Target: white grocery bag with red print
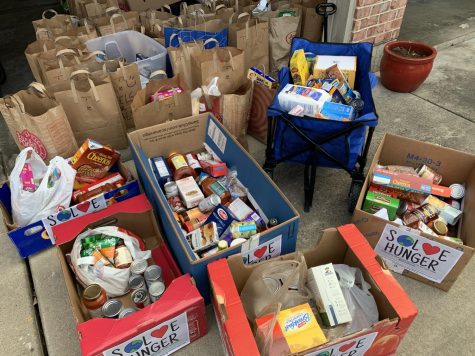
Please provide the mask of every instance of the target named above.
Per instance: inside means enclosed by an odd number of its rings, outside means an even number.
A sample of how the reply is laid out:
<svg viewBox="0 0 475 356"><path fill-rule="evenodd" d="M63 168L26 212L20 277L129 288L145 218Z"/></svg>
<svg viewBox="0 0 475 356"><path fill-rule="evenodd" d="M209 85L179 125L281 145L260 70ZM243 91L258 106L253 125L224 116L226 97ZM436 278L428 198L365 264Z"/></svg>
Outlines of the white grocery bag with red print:
<svg viewBox="0 0 475 356"><path fill-rule="evenodd" d="M15 166L10 176L11 203L13 219L14 223L20 227L25 226L42 219L61 210L69 207L71 199L76 171L70 166L66 160L61 157L54 157L47 166L33 148L29 147L21 151L16 160Z"/></svg>

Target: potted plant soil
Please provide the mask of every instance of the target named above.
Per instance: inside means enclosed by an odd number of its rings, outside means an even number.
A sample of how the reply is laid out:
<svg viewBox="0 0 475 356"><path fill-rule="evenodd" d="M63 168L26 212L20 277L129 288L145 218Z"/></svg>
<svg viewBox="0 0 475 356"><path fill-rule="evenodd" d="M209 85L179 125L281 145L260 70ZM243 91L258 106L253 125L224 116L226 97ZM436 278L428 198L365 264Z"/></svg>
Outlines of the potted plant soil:
<svg viewBox="0 0 475 356"><path fill-rule="evenodd" d="M380 67L381 81L384 86L392 91L401 92L411 92L417 89L424 81L428 76L431 70L437 53L436 49L429 45L420 42L412 41L394 41L385 45Z"/></svg>

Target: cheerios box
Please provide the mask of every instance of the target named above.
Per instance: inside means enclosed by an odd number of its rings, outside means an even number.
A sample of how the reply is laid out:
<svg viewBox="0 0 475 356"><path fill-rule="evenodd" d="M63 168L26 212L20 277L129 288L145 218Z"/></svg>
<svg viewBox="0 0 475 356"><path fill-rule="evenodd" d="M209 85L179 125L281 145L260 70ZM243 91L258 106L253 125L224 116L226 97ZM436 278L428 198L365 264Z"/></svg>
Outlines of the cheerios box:
<svg viewBox="0 0 475 356"><path fill-rule="evenodd" d="M395 354L400 343L417 315L416 307L391 273L380 263L374 251L355 225L351 224L325 230L315 248L303 252L308 268L332 263L337 264L344 264L361 269L365 281L371 285L370 291L375 299L379 314L379 321L368 328L299 353L297 355L357 355L374 356ZM208 269L212 292L212 303L216 316L225 354L237 356L260 356L259 350L240 298L240 293L254 269L265 265L268 261L253 265L245 265L238 256L232 256L227 259L222 259L209 264ZM293 253L274 258L285 260L293 259L297 256Z"/></svg>
<svg viewBox="0 0 475 356"><path fill-rule="evenodd" d="M472 257L475 251L475 154L460 151L425 142L387 133L377 149L367 176L358 199L352 220L363 233L370 243L385 260L390 268L396 272L446 291L450 289ZM465 188L465 196L462 201L462 215L459 221L456 236L462 240L464 244L458 244L440 237L419 232L415 230L407 232L404 228L391 221L387 221L364 210L365 201L375 168L377 164L410 166L416 168L424 164L443 176L441 185L447 187L454 183L464 184ZM402 243L391 248L394 241Z"/></svg>
<svg viewBox="0 0 475 356"><path fill-rule="evenodd" d="M204 301L189 275L182 275L167 245L161 236L153 209L146 196L142 194L125 201L110 206L103 210L83 216L52 228L57 239L57 251L78 333L82 355L86 356L137 355L168 355L184 347L206 334L207 330ZM167 288L159 300L121 319L91 318L82 301L81 292L84 288L77 283L75 275L69 265L68 254L71 250L76 237L87 229L105 225L124 228L140 238L144 249L151 250L153 262L162 268L162 277ZM129 294L117 298L126 307L134 306Z"/></svg>

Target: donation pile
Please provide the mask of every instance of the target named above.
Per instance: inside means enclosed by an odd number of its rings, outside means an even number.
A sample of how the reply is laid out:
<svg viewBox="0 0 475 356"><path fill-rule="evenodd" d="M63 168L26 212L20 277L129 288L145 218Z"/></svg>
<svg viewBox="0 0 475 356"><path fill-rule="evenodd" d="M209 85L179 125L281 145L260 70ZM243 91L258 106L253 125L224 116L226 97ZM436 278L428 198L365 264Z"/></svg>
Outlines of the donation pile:
<svg viewBox="0 0 475 356"><path fill-rule="evenodd" d="M151 160L155 175L164 193L175 218L186 237L193 251L198 258L205 258L229 247L241 244L254 235L267 229L267 226L274 226L278 224L276 219L267 220L263 215L262 211L243 184L238 180L236 171L228 168L212 151L203 150L199 152L181 153L172 153L166 158L162 156L152 158Z"/></svg>
<svg viewBox="0 0 475 356"><path fill-rule="evenodd" d="M441 185L443 176L425 164L416 168L408 166L388 165L377 165L372 174L372 179L363 204L363 210L399 224L404 225L430 235L443 238L463 245L463 240L458 237L458 223L462 215L463 200L465 193L464 185L456 183L452 184L448 187Z"/></svg>
<svg viewBox="0 0 475 356"><path fill-rule="evenodd" d="M370 285L364 281L361 270L344 264L334 264L330 263L313 267L308 269L304 257L300 252L295 260L274 261L265 263L252 272L241 293L242 302L247 316L255 331L256 340L262 355L291 355L306 351L368 328L379 320L378 309L374 298L369 291Z"/></svg>
<svg viewBox="0 0 475 356"><path fill-rule="evenodd" d="M351 56L336 56L316 55L312 53L306 53L301 49L294 52L290 61L290 72L294 84L287 84L278 96L279 105L291 115L300 116L307 116L316 118L340 121L352 121L364 107L364 103L359 92L354 90L355 78L357 66L357 57Z"/></svg>

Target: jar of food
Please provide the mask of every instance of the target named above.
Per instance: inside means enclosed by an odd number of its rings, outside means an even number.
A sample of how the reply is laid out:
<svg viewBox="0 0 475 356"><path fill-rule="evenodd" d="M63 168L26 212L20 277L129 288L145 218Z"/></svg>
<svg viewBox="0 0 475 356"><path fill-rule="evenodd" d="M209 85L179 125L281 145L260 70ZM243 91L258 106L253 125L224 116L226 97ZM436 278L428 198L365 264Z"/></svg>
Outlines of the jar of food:
<svg viewBox="0 0 475 356"><path fill-rule="evenodd" d="M189 166L195 171L197 177L201 173L203 169L200 163L197 158L196 154L189 153L185 155L186 160Z"/></svg>
<svg viewBox="0 0 475 356"><path fill-rule="evenodd" d="M173 177L175 181L191 176L194 178L197 176L194 169L190 167L186 161L184 155L177 153L173 153L168 156L167 162L169 166L173 173Z"/></svg>
<svg viewBox="0 0 475 356"><path fill-rule="evenodd" d="M107 297L106 292L100 285L96 284L91 284L84 289L82 296L82 301L85 306L88 310L92 318L98 318L103 317L102 307L107 301Z"/></svg>
<svg viewBox="0 0 475 356"><path fill-rule="evenodd" d="M130 252L128 248L125 244L123 239L120 239L116 246L114 256L114 262L115 268L122 269L129 268L133 260Z"/></svg>
<svg viewBox="0 0 475 356"><path fill-rule="evenodd" d="M179 198L178 188L176 182L169 182L164 185L165 193L166 198L169 205L173 212L183 212L186 210L184 205L180 197Z"/></svg>
<svg viewBox="0 0 475 356"><path fill-rule="evenodd" d="M215 194L221 199L221 204L227 204L231 199L231 195L229 191L219 182L214 178L206 174L201 173L199 183L202 189L205 196L208 197Z"/></svg>
<svg viewBox="0 0 475 356"><path fill-rule="evenodd" d="M204 213L210 212L212 210L221 203L221 200L219 196L215 194L212 194L200 202L198 207L201 212Z"/></svg>
<svg viewBox="0 0 475 356"><path fill-rule="evenodd" d="M403 215L403 221L405 225L412 227L416 227L419 221L421 221L426 224L438 218L438 210L430 204L425 204L417 208L412 211L408 212Z"/></svg>

